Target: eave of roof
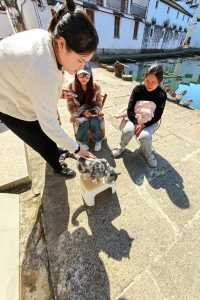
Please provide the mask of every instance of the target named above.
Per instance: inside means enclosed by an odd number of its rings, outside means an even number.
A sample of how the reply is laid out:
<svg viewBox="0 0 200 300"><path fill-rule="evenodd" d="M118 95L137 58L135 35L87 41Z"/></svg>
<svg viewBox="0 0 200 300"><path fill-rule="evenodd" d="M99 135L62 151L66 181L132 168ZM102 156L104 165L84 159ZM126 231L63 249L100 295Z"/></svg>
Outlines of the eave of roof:
<svg viewBox="0 0 200 300"><path fill-rule="evenodd" d="M162 2L169 5L170 6L178 10L184 14L189 16L192 17L193 17L193 15L182 7L182 6L175 1L173 0L159 0Z"/></svg>

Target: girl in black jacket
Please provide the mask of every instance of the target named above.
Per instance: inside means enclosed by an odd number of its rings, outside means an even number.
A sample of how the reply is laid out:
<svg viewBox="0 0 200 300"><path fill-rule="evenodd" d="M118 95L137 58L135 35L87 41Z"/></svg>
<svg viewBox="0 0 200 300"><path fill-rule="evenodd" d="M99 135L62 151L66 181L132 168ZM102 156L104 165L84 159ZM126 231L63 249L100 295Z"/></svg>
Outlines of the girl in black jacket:
<svg viewBox="0 0 200 300"><path fill-rule="evenodd" d="M152 65L148 70L145 75L144 84L137 85L133 90L130 98L127 110L127 114L129 120L122 131L121 141L119 146L112 151L115 158L121 155L125 149L126 146L134 135L136 135L136 137L139 141L141 146L140 149L142 154L150 167L157 167L157 161L155 156L152 150L152 136L155 130L158 126L158 123L163 113L166 101L166 94L164 90L160 87L160 84L163 80L163 69L161 65Z"/></svg>

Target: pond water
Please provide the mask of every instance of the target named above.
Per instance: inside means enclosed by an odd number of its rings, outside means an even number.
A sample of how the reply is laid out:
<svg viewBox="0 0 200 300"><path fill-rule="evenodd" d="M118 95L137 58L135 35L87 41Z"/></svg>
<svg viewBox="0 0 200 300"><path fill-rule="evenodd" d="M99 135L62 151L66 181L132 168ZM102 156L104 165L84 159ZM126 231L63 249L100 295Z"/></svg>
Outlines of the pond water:
<svg viewBox="0 0 200 300"><path fill-rule="evenodd" d="M185 90L185 94L180 101L183 103L188 100L192 98L192 103L189 107L200 110L200 56L197 57L191 58L167 59L163 60L150 61L126 64L125 69L125 74L133 74L133 79L137 81L142 82L146 71L149 67L151 65L155 63L161 63L164 69L164 84L170 86L170 88L178 94L184 92Z"/></svg>

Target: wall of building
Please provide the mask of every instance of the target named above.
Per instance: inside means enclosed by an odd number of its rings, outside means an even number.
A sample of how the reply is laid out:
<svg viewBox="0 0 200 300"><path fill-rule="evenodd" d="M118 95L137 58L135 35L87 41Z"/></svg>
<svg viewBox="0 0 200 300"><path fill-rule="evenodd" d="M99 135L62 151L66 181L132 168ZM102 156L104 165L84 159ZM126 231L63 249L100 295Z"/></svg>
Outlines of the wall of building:
<svg viewBox="0 0 200 300"><path fill-rule="evenodd" d="M158 3L157 8L156 5L157 1L151 0L149 2L148 10L146 18L146 22L142 46L143 49L173 49L182 46L184 40L186 35L185 29L187 29L190 23L192 18L176 9L160 1ZM164 22L168 22L168 26L164 26Z"/></svg>
<svg viewBox="0 0 200 300"><path fill-rule="evenodd" d="M49 22L51 18L51 15L50 6L48 6L46 0L44 0L42 1L42 5L43 6L39 7L36 1L26 0L27 1L19 0L19 7L22 7L22 10L24 21L26 28L27 29L40 28L47 29L48 27Z"/></svg>
<svg viewBox="0 0 200 300"><path fill-rule="evenodd" d="M133 39L133 35L135 22L133 18L129 18L123 17L120 18L120 31L119 38L114 38L114 30L115 16L112 14L99 11L95 11L95 24L99 37L100 42L98 48L101 49L136 49L136 50L141 48L142 39L144 30L144 23L140 22L139 27L138 33L138 37L137 39ZM103 27L102 24L107 24Z"/></svg>
<svg viewBox="0 0 200 300"><path fill-rule="evenodd" d="M200 48L200 22L197 22L195 25L194 29L192 33L190 46L196 48Z"/></svg>
<svg viewBox="0 0 200 300"><path fill-rule="evenodd" d="M177 27L181 26L184 28L183 29L188 27L189 23L190 23L192 18L176 9L172 7L168 10L169 6L166 4L160 1L159 2L157 9L156 6L156 2L158 2L154 0L150 0L149 3L147 17L147 22L151 22L153 17L154 18L156 19L156 24L161 25L163 25L163 22L167 20L169 20L169 24L172 25L177 25Z"/></svg>
<svg viewBox="0 0 200 300"><path fill-rule="evenodd" d="M199 5L195 12L192 22L190 30L191 41L190 44L191 47L200 48L200 0L199 1Z"/></svg>
<svg viewBox="0 0 200 300"><path fill-rule="evenodd" d="M158 25L146 25L145 27L142 45L142 49L174 49L179 47L182 46L183 42L185 39L186 34L187 33L173 30L170 28L164 28Z"/></svg>
<svg viewBox="0 0 200 300"><path fill-rule="evenodd" d="M135 23L134 15L128 14L121 15L120 20L120 31L119 38L114 38L114 32L115 16L112 9L98 6L98 10L94 10L94 23L99 35L99 41L98 51L106 53L115 52L122 52L125 50L130 53L132 51L138 51L141 49L173 49L182 46L186 36L184 29L191 25L192 18L174 8L169 6L161 1L160 0L156 9L156 0L149 0L148 9L146 16L146 20L140 21L137 39L133 39L133 35ZM38 7L37 2L29 0L18 0L19 7L22 7L22 10L25 24L27 29L39 28L47 29L51 16L51 7L47 5L47 0L42 0L42 7ZM7 19L7 15L5 13L0 15L0 35L6 36L12 33L12 29ZM199 33L200 31L200 24L199 22L195 28L194 27L191 43L191 47L200 47ZM145 8L147 4L147 0L137 0L133 1L134 5L138 4ZM169 20L168 26L164 28L164 22ZM129 0L128 11L130 13L131 1ZM82 5L82 1L78 1L80 5ZM182 30L179 29L181 25Z"/></svg>
<svg viewBox="0 0 200 300"><path fill-rule="evenodd" d="M6 12L2 11L0 11L0 39L1 39L12 34L13 32L11 25L7 16Z"/></svg>

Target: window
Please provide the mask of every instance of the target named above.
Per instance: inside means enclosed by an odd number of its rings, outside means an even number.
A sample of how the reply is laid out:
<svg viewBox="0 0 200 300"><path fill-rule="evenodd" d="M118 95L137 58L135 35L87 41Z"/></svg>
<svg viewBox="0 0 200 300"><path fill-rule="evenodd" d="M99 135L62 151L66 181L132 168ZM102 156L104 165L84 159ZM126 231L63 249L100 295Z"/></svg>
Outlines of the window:
<svg viewBox="0 0 200 300"><path fill-rule="evenodd" d="M189 23L190 19L189 15L188 18L187 22Z"/></svg>
<svg viewBox="0 0 200 300"><path fill-rule="evenodd" d="M159 0L157 0L156 3L155 8L158 8L159 2Z"/></svg>
<svg viewBox="0 0 200 300"><path fill-rule="evenodd" d="M151 38L153 34L153 28L151 28L150 35Z"/></svg>
<svg viewBox="0 0 200 300"><path fill-rule="evenodd" d="M86 9L86 13L92 22L93 24L94 22L94 11L89 9Z"/></svg>
<svg viewBox="0 0 200 300"><path fill-rule="evenodd" d="M121 12L126 13L127 13L128 7L128 1L126 0L121 0Z"/></svg>
<svg viewBox="0 0 200 300"><path fill-rule="evenodd" d="M120 17L119 16L115 16L115 18L114 23L115 21L114 26L114 38L119 38L120 36Z"/></svg>
<svg viewBox="0 0 200 300"><path fill-rule="evenodd" d="M179 12L177 12L177 17L176 15L177 19L179 16Z"/></svg>
<svg viewBox="0 0 200 300"><path fill-rule="evenodd" d="M138 37L139 25L139 21L135 21L134 26L133 39L137 39Z"/></svg>
<svg viewBox="0 0 200 300"><path fill-rule="evenodd" d="M168 15L170 11L170 7L168 7L167 9L167 13Z"/></svg>
<svg viewBox="0 0 200 300"><path fill-rule="evenodd" d="M185 15L183 15L182 20L186 19L185 18Z"/></svg>

